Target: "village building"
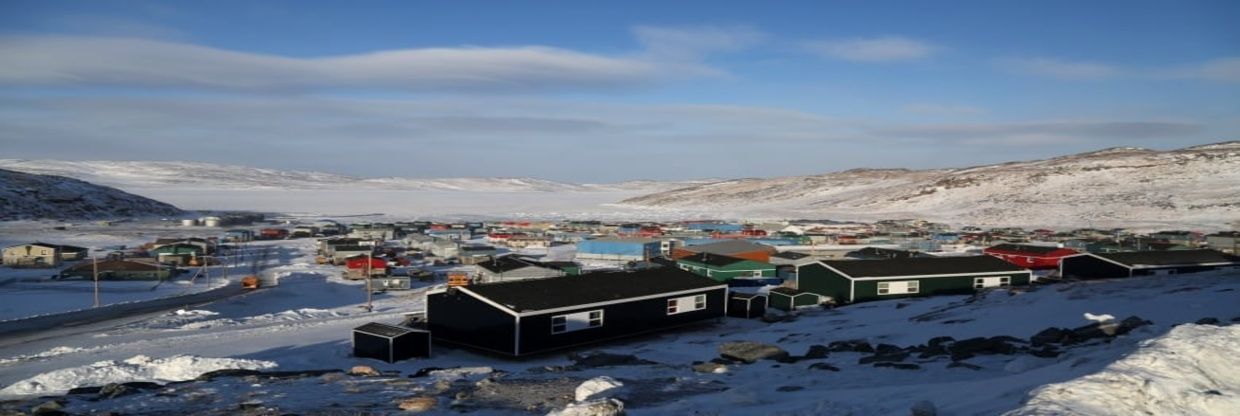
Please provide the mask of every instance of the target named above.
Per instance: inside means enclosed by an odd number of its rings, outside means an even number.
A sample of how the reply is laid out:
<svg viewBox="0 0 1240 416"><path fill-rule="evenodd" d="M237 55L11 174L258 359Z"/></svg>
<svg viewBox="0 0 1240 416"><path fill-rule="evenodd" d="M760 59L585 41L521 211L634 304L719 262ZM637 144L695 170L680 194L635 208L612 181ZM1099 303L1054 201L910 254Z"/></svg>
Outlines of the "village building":
<svg viewBox="0 0 1240 416"><path fill-rule="evenodd" d="M205 255L200 245L184 243L174 243L165 245L159 246L149 251L150 255L156 258L162 263L168 263L180 265L188 265L192 261Z"/></svg>
<svg viewBox="0 0 1240 416"><path fill-rule="evenodd" d="M865 260L889 259L898 258L915 258L934 257L924 253L904 250L884 248L880 247L867 247L847 252L843 257L848 259Z"/></svg>
<svg viewBox="0 0 1240 416"><path fill-rule="evenodd" d="M37 242L32 243L21 244L5 247L2 253L2 260L4 265L10 267L50 268L59 266L62 261L61 245Z"/></svg>
<svg viewBox="0 0 1240 416"><path fill-rule="evenodd" d="M681 258L676 260L677 266L681 269L722 282L726 282L736 279L747 279L752 280L771 279L776 277L776 267L772 264L735 257L708 253L700 253Z"/></svg>
<svg viewBox="0 0 1240 416"><path fill-rule="evenodd" d="M728 301L727 315L731 317L746 318L755 318L764 316L767 308L768 300L767 296L761 294L751 293L730 292L729 294Z"/></svg>
<svg viewBox="0 0 1240 416"><path fill-rule="evenodd" d="M969 256L963 257L912 258L873 260L824 260L798 266L795 289L828 297L837 304L905 297L972 293L979 289L1025 285L1030 284L1032 272L1028 270L991 256Z"/></svg>
<svg viewBox="0 0 1240 416"><path fill-rule="evenodd" d="M577 243L576 259L586 261L624 263L636 261L646 261L652 258L664 255L665 249L670 248L669 242L663 240L651 238L600 238L589 240L584 240Z"/></svg>
<svg viewBox="0 0 1240 416"><path fill-rule="evenodd" d="M365 278L369 275L371 277L380 277L388 275L389 271L388 267L389 263L386 259L367 255L358 255L349 257L345 261L346 269L344 275L348 280L360 280Z"/></svg>
<svg viewBox="0 0 1240 416"><path fill-rule="evenodd" d="M771 255L777 252L774 247L742 240L728 240L704 244L690 245L674 249L672 253L672 259L678 259L701 253L705 253L722 255L746 259L765 263L769 263Z"/></svg>
<svg viewBox="0 0 1240 416"><path fill-rule="evenodd" d="M617 339L721 318L725 315L727 287L713 280L672 268L657 268L630 272L592 273L583 275L464 286L427 292L427 325L436 340L509 356L524 356Z"/></svg>
<svg viewBox="0 0 1240 416"><path fill-rule="evenodd" d="M1081 254L1078 251L1062 247L1020 244L1000 244L983 250L984 254L996 257L1018 266L1034 270L1049 270L1058 269L1060 261L1065 257Z"/></svg>
<svg viewBox="0 0 1240 416"><path fill-rule="evenodd" d="M482 283L492 283L531 279L535 279L565 276L564 271L540 266L512 255L496 257L487 261L476 263L478 271L477 282Z"/></svg>
<svg viewBox="0 0 1240 416"><path fill-rule="evenodd" d="M334 245L329 247L331 263L337 265L347 264L346 263L350 257L373 255L374 250L374 246L366 245Z"/></svg>
<svg viewBox="0 0 1240 416"><path fill-rule="evenodd" d="M61 272L61 278L72 278L93 279L97 269L100 280L166 280L175 275L179 272L173 265L161 264L150 258L118 258L116 259L100 260L96 263L92 261L81 262Z"/></svg>
<svg viewBox="0 0 1240 416"><path fill-rule="evenodd" d="M1240 232L1236 231L1231 231L1227 232L1221 232L1210 234L1205 236L1205 242L1210 248L1234 255L1240 255Z"/></svg>
<svg viewBox="0 0 1240 416"><path fill-rule="evenodd" d="M1089 279L1160 275L1170 275L1219 270L1240 270L1240 257L1210 249L1193 250L1147 251L1104 253L1085 253L1064 258L1060 267L1060 276L1066 278Z"/></svg>
<svg viewBox="0 0 1240 416"><path fill-rule="evenodd" d="M801 308L810 307L815 307L829 300L829 298L813 293L803 291L788 287L776 287L768 291L767 296L767 300L769 307L786 311L790 311Z"/></svg>

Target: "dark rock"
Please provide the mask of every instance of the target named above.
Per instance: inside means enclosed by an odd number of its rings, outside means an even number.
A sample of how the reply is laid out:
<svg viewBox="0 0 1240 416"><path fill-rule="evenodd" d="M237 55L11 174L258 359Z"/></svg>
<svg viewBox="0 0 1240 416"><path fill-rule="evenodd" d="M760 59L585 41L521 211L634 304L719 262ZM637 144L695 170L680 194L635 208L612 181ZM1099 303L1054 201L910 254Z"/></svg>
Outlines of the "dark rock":
<svg viewBox="0 0 1240 416"><path fill-rule="evenodd" d="M976 365L958 361L953 362L948 364L945 368L965 368L973 370L981 370L982 367Z"/></svg>
<svg viewBox="0 0 1240 416"><path fill-rule="evenodd" d="M824 370L836 372L840 371L840 369L832 365L827 363L820 362L812 364L808 367L809 369Z"/></svg>
<svg viewBox="0 0 1240 416"><path fill-rule="evenodd" d="M1219 319L1212 317L1207 317L1199 320L1194 323L1200 325L1213 325L1217 326L1221 324L1221 322Z"/></svg>
<svg viewBox="0 0 1240 416"><path fill-rule="evenodd" d="M1048 344L1060 344L1067 340L1072 330L1062 328L1050 327L1039 332L1030 338L1030 344L1036 347Z"/></svg>
<svg viewBox="0 0 1240 416"><path fill-rule="evenodd" d="M710 362L718 364L726 365L730 365L738 363L738 361L725 358L721 357L711 358Z"/></svg>
<svg viewBox="0 0 1240 416"><path fill-rule="evenodd" d="M88 395L98 394L102 387L100 386L93 386L89 387L79 387L70 389L67 393L69 395L87 394Z"/></svg>
<svg viewBox="0 0 1240 416"><path fill-rule="evenodd" d="M937 410L934 404L929 401L924 400L914 403L910 408L910 416L937 416Z"/></svg>
<svg viewBox="0 0 1240 416"><path fill-rule="evenodd" d="M579 354L569 354L568 358L574 362L573 367L580 368L590 368L620 366L645 365L656 364L655 362L641 359L633 355L625 354L615 354L603 352L590 352Z"/></svg>
<svg viewBox="0 0 1240 416"><path fill-rule="evenodd" d="M988 338L980 337L962 340L954 343L947 347L952 356L952 360L960 360L970 358L976 355L987 355L1000 354L1009 355L1016 352L1020 349L1010 344L1011 337L992 337Z"/></svg>
<svg viewBox="0 0 1240 416"><path fill-rule="evenodd" d="M800 386L790 385L786 386L781 386L776 389L776 391L781 392L792 392L797 391L804 390L804 387Z"/></svg>
<svg viewBox="0 0 1240 416"><path fill-rule="evenodd" d="M876 362L873 366L877 368L892 368L906 370L916 370L922 368L916 364L905 363L887 362Z"/></svg>
<svg viewBox="0 0 1240 416"><path fill-rule="evenodd" d="M1029 350L1029 354L1041 358L1054 358L1059 356L1061 352L1050 346L1045 346L1040 349Z"/></svg>
<svg viewBox="0 0 1240 416"><path fill-rule="evenodd" d="M139 393L139 389L116 383L111 383L102 387L99 392L97 397L100 399L112 399Z"/></svg>
<svg viewBox="0 0 1240 416"><path fill-rule="evenodd" d="M260 401L254 400L249 400L251 401L246 401L239 404L238 407L241 410L251 410L260 409L264 407L264 403Z"/></svg>
<svg viewBox="0 0 1240 416"><path fill-rule="evenodd" d="M926 345L932 348L936 346L940 346L949 343L954 342L956 338L949 336L942 336L936 337L931 339L927 341Z"/></svg>
<svg viewBox="0 0 1240 416"><path fill-rule="evenodd" d="M1136 316L1130 316L1121 321L1116 329L1115 334L1118 335L1122 335L1130 332L1135 329L1153 324L1153 322Z"/></svg>
<svg viewBox="0 0 1240 416"><path fill-rule="evenodd" d="M128 382L126 383L121 383L121 385L127 387L142 390L148 390L159 389L163 387L163 386L157 383L149 382Z"/></svg>
<svg viewBox="0 0 1240 416"><path fill-rule="evenodd" d="M432 372L446 369L447 368L435 367L424 367L409 375L408 378L419 378L428 376Z"/></svg>
<svg viewBox="0 0 1240 416"><path fill-rule="evenodd" d="M900 302L902 303L896 303L895 308L896 309L902 309L908 306L909 306L909 304Z"/></svg>
<svg viewBox="0 0 1240 416"><path fill-rule="evenodd" d="M845 341L834 341L828 344L828 350L831 352L855 352L870 353L874 352L873 347L867 342L863 340L847 340Z"/></svg>
<svg viewBox="0 0 1240 416"><path fill-rule="evenodd" d="M917 357L922 358L930 358L934 357L939 356L949 355L950 353L944 345L936 345L934 346L929 346L921 350Z"/></svg>
<svg viewBox="0 0 1240 416"><path fill-rule="evenodd" d="M31 409L30 414L37 416L55 416L68 414L64 410L64 401L51 400L43 403Z"/></svg>
<svg viewBox="0 0 1240 416"><path fill-rule="evenodd" d="M866 364L878 362L898 362L902 361L908 357L910 353L902 351L885 354L878 354L871 356L859 358L859 364Z"/></svg>
<svg viewBox="0 0 1240 416"><path fill-rule="evenodd" d="M221 370L218 370L205 373L197 377L195 380L200 381L211 381L216 378L227 377L242 377L262 374L262 372L257 370L241 369L225 369Z"/></svg>
<svg viewBox="0 0 1240 416"><path fill-rule="evenodd" d="M805 358L800 356L784 355L780 356L776 356L772 358L774 360L780 363L790 364L795 363Z"/></svg>
<svg viewBox="0 0 1240 416"><path fill-rule="evenodd" d="M739 361L749 364L765 359L780 360L785 360L789 358L789 354L784 350L774 345L751 341L732 341L720 345L718 349L721 357L728 359Z"/></svg>
<svg viewBox="0 0 1240 416"><path fill-rule="evenodd" d="M811 345L808 349L804 355L804 359L816 359L825 358L829 356L829 348L825 346L821 345Z"/></svg>
<svg viewBox="0 0 1240 416"><path fill-rule="evenodd" d="M880 344L875 347L875 351L876 355L888 355L904 351L904 349L898 346L890 344Z"/></svg>
<svg viewBox="0 0 1240 416"><path fill-rule="evenodd" d="M1240 316L1236 316L1238 317L1233 317L1230 321L1230 322L1235 323L1240 323Z"/></svg>
<svg viewBox="0 0 1240 416"><path fill-rule="evenodd" d="M727 371L727 365L719 364L711 362L706 363L697 363L692 366L693 371L700 373L723 373Z"/></svg>

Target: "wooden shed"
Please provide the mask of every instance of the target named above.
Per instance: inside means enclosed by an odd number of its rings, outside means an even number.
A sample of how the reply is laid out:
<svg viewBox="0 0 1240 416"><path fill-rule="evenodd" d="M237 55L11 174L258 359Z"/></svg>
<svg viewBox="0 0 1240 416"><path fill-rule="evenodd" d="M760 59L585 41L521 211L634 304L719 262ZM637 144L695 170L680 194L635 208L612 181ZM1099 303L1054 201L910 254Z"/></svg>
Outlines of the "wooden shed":
<svg viewBox="0 0 1240 416"><path fill-rule="evenodd" d="M354 328L352 337L353 353L355 357L379 359L391 363L408 359L429 357L431 353L431 335L430 331L373 322Z"/></svg>
<svg viewBox="0 0 1240 416"><path fill-rule="evenodd" d="M762 317L766 311L768 301L768 297L760 294L740 293L729 293L727 313L728 316L748 319L753 318Z"/></svg>

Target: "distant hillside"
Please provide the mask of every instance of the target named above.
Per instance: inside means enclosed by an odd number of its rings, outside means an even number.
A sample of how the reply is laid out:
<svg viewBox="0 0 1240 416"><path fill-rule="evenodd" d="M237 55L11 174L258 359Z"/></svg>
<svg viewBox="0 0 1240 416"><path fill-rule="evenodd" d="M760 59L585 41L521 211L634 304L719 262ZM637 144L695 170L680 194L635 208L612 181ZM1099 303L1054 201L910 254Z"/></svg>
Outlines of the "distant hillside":
<svg viewBox="0 0 1240 416"><path fill-rule="evenodd" d="M68 220L121 218L151 216L167 216L180 214L181 210L171 205L115 189L61 176L30 174L0 169L0 221L39 219L57 219Z"/></svg>
<svg viewBox="0 0 1240 416"><path fill-rule="evenodd" d="M0 168L30 173L60 175L126 189L176 188L195 189L272 189L315 190L338 189L495 192L534 192L657 191L691 185L699 182L672 182L636 181L608 184L580 184L533 178L468 177L456 178L361 178L322 172L288 171L231 165L191 162L115 161L72 161L0 159Z"/></svg>
<svg viewBox="0 0 1240 416"><path fill-rule="evenodd" d="M651 210L691 209L713 211L735 216L826 217L857 219L916 217L962 224L991 225L1023 225L1126 226L1136 223L1154 223L1222 226L1240 219L1240 142L1228 142L1168 151L1158 151L1136 148L1116 148L1050 159L954 169L918 170L889 169L883 170L860 169L810 176L728 180L682 188L626 199L620 205Z"/></svg>

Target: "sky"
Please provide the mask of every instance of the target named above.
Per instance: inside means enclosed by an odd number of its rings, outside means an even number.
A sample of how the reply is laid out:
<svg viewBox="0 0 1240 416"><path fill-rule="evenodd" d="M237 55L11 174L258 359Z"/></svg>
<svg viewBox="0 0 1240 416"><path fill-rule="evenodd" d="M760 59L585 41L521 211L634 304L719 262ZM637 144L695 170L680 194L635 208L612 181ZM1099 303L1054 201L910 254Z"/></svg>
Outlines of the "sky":
<svg viewBox="0 0 1240 416"><path fill-rule="evenodd" d="M762 177L815 174L858 168L940 168L1043 158L1119 146L1171 149L1240 138L1240 1L679 1L675 2L487 1L418 2L404 1L5 1L0 3L0 158L83 160L182 160L376 177L535 177L574 182L612 182L625 180Z"/></svg>

